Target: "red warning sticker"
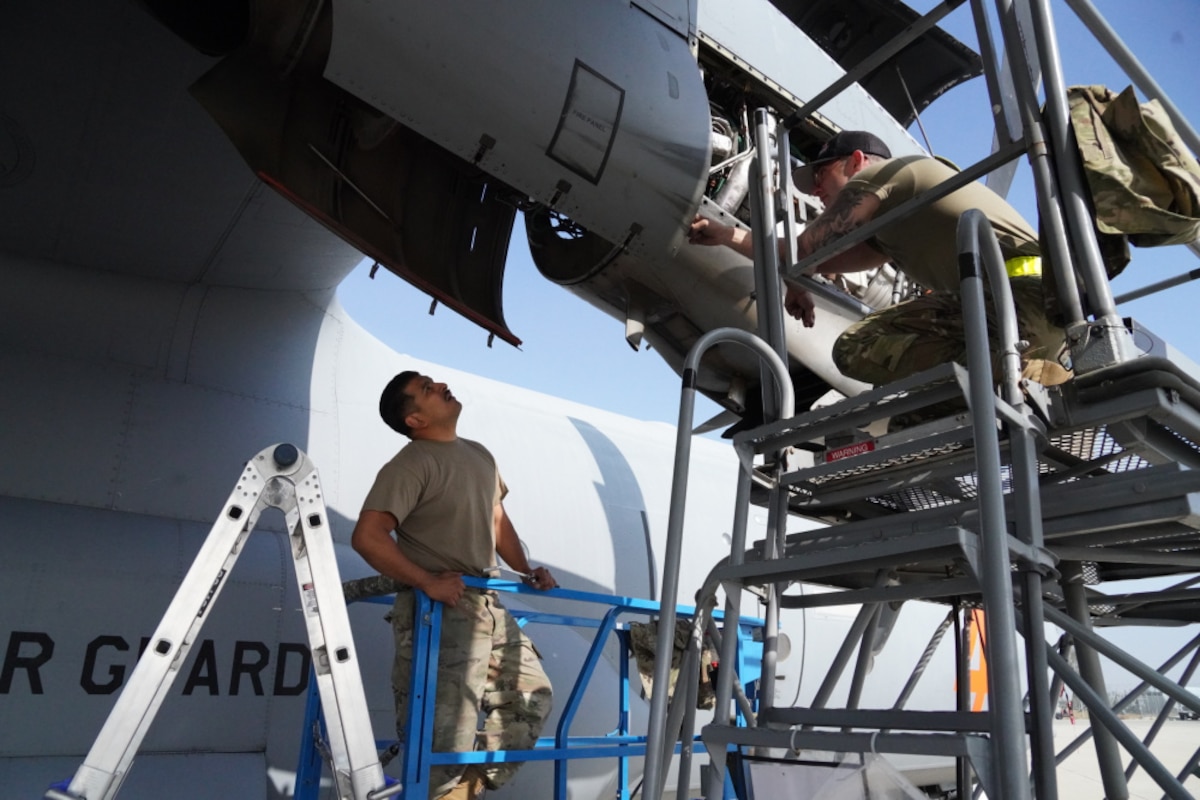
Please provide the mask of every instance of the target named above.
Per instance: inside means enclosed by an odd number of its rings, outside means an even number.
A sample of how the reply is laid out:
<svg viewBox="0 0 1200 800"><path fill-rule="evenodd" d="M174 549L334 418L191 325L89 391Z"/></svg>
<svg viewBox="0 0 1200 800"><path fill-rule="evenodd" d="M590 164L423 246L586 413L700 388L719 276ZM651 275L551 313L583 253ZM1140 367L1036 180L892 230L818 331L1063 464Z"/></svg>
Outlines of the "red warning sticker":
<svg viewBox="0 0 1200 800"><path fill-rule="evenodd" d="M824 457L825 463L829 463L839 460L868 453L874 451L875 447L874 439L847 445L826 451Z"/></svg>

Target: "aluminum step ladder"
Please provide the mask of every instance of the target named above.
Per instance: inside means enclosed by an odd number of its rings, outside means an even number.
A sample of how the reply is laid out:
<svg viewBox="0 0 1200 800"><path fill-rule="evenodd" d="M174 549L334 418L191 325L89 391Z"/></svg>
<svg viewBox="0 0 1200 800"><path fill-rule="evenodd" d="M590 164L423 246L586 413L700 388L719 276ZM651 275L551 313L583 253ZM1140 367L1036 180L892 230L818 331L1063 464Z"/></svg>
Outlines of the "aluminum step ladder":
<svg viewBox="0 0 1200 800"><path fill-rule="evenodd" d="M377 800L397 794L402 788L385 776L376 751L369 715L317 470L305 453L287 443L264 448L247 464L130 678L75 777L50 788L44 796L48 800L108 800L115 798L130 770L138 749L220 593L263 509L279 508L285 516L320 697L325 716L336 796L340 800Z"/></svg>

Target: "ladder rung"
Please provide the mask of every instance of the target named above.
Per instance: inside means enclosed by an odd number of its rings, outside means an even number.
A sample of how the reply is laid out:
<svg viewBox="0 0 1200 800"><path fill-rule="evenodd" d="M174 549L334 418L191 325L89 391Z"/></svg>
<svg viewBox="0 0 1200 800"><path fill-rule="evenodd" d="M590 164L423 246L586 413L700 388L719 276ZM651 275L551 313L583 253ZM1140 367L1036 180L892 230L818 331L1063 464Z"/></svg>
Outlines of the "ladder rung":
<svg viewBox="0 0 1200 800"><path fill-rule="evenodd" d="M789 580L813 581L838 575L846 571L846 567L853 565L855 572L894 565L900 559L910 563L922 561L939 561L961 556L966 549L975 549L977 536L974 532L958 527L952 527L944 530L882 541L867 545L815 553L806 553L768 561L755 561L720 567L713 572L714 579L724 582L753 583L771 583Z"/></svg>
<svg viewBox="0 0 1200 800"><path fill-rule="evenodd" d="M974 757L986 752L988 737L974 733L856 733L826 732L710 724L702 729L701 736L706 746L737 745L802 750L817 750L841 752L872 752Z"/></svg>
<svg viewBox="0 0 1200 800"><path fill-rule="evenodd" d="M895 709L845 709L786 707L765 709L759 715L759 725L802 725L844 728L905 730L910 731L988 733L991 724L988 712L922 711Z"/></svg>

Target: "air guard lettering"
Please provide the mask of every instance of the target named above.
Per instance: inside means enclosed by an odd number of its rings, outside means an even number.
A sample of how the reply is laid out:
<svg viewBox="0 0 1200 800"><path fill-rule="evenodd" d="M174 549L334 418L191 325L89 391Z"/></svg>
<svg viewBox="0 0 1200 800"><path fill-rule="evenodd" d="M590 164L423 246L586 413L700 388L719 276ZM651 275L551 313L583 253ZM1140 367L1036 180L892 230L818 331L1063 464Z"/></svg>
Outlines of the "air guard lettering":
<svg viewBox="0 0 1200 800"><path fill-rule="evenodd" d="M201 644L196 653L191 670L189 674L183 690L183 695L191 695L197 687L204 686L208 688L209 694L215 696L219 694L216 659L214 643L211 639L206 639Z"/></svg>
<svg viewBox="0 0 1200 800"><path fill-rule="evenodd" d="M279 696L299 695L307 690L311 667L311 653L306 645L291 643L280 643L277 656L273 694ZM286 681L288 658L292 653L301 656L296 681L289 685Z"/></svg>
<svg viewBox="0 0 1200 800"><path fill-rule="evenodd" d="M261 641L236 640L232 644L231 662L218 661L218 643L210 638L193 645L190 668L181 688L182 695L198 693L219 697L224 675L223 663L229 663L228 695L249 694L266 695L269 680L273 696L297 696L307 691L312 658L306 644L281 642L276 647L272 666L272 647ZM124 686L138 660L149 644L150 637L139 639L136 657L127 638L117 635L106 634L97 636L87 643L78 675L78 685L89 695L110 695ZM56 644L48 633L32 631L10 631L0 670L0 695L26 691L36 695L59 691L61 686L44 684L42 668L54 657ZM229 641L223 640L219 647L222 658L228 653ZM265 671L274 666L273 680ZM68 642L67 653L74 650Z"/></svg>
<svg viewBox="0 0 1200 800"><path fill-rule="evenodd" d="M239 694L240 679L243 674L248 675L252 684L255 696L262 696L264 692L261 677L261 672L267 665L269 661L269 649L263 642L237 641L235 644L229 692L230 696ZM256 656L250 664L245 661L248 653Z"/></svg>
<svg viewBox="0 0 1200 800"><path fill-rule="evenodd" d="M121 636L99 636L92 640L88 645L79 684L89 694L110 694L118 690L125 680L126 668L123 664L109 664L108 669L109 680L103 683L95 680L96 665L98 653L102 647L111 647L121 652L128 651L129 645Z"/></svg>
<svg viewBox="0 0 1200 800"><path fill-rule="evenodd" d="M39 669L52 657L54 650L54 641L44 632L11 631L0 675L0 694L6 694L10 692L16 670L21 669L25 671L32 694L44 694ZM21 653L24 644L31 644L39 649L35 652Z"/></svg>

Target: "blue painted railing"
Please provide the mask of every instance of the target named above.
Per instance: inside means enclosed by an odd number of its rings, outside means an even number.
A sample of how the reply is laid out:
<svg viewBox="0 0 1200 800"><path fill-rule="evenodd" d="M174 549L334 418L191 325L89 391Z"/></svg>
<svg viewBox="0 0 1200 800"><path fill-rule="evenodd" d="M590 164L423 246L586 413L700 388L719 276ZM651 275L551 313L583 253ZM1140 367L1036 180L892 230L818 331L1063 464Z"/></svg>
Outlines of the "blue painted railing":
<svg viewBox="0 0 1200 800"><path fill-rule="evenodd" d="M608 606L601 618L509 609L519 624L553 624L597 629L587 655L560 714L554 737L541 737L533 749L515 751L434 752L430 751L442 605L414 589L416 628L414 632L412 682L404 740L421 744L402 748L401 781L406 789L396 797L423 800L428 796L430 768L435 765L555 760L554 800L566 800L569 762L575 759L613 758L617 759L618 800L630 800L628 759L646 754L646 736L630 733L629 636L626 623L618 622L620 615L658 616L660 603L642 599L564 589L534 590L516 581L463 577L469 587ZM569 731L610 635L620 643L617 727L606 736L571 736ZM310 679L294 797L298 800L317 800L320 789L325 731L316 681ZM738 629L738 675L747 687L757 679L760 669L761 643L753 641L752 629L761 627L762 621L743 617ZM676 608L679 617L694 618L696 608L682 605ZM362 602L391 603L391 596L366 598ZM394 745L394 741L379 741L382 750ZM726 797L733 798L732 789L727 787ZM722 614L718 609L713 616L720 621Z"/></svg>

